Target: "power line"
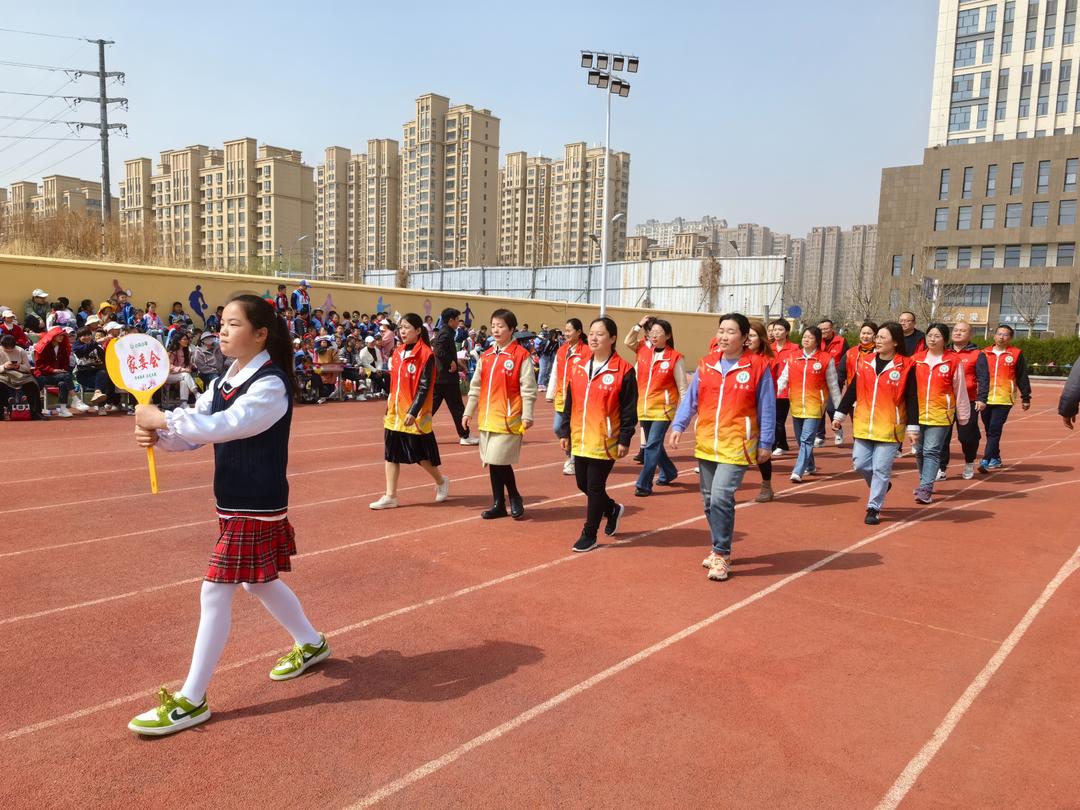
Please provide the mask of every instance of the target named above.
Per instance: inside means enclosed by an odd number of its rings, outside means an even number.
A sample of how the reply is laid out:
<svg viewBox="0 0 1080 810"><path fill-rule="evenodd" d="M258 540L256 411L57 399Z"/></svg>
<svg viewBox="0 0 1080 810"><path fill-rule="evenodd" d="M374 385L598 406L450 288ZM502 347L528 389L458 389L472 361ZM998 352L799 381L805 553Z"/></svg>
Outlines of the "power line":
<svg viewBox="0 0 1080 810"><path fill-rule="evenodd" d="M13 61L0 60L0 65L13 67L63 72L78 70L74 68L67 68L56 66L41 65L30 63L17 62Z"/></svg>
<svg viewBox="0 0 1080 810"><path fill-rule="evenodd" d="M70 105L51 119L38 125L25 134L25 137L35 136L39 132L43 130L48 126L54 123L60 123L59 119L70 109ZM22 139L20 138L4 146L0 146L0 152L4 152L20 143ZM0 129L8 129L12 122Z"/></svg>
<svg viewBox="0 0 1080 810"><path fill-rule="evenodd" d="M8 167L5 171L0 172L0 176L7 176L12 174L17 170L44 154L60 145L62 139L58 138L50 145L20 162Z"/></svg>
<svg viewBox="0 0 1080 810"><path fill-rule="evenodd" d="M53 123L58 121L55 117L51 119L33 118L25 116L14 116L0 115L0 119L4 120L19 121L23 121L35 123ZM67 122L58 122L61 123L69 123Z"/></svg>
<svg viewBox="0 0 1080 810"><path fill-rule="evenodd" d="M10 139L31 140L71 141L92 141L96 142L99 139L88 139L73 137L64 137L56 138L49 136L15 135L0 135L0 138Z"/></svg>
<svg viewBox="0 0 1080 810"><path fill-rule="evenodd" d="M80 148L71 154L29 174L30 177L44 176L45 172L75 157L93 147L96 143L96 138L94 142Z"/></svg>
<svg viewBox="0 0 1080 810"><path fill-rule="evenodd" d="M67 96L60 96L53 94L48 94L18 91L0 90L0 94L25 96L51 98L74 98Z"/></svg>
<svg viewBox="0 0 1080 810"><path fill-rule="evenodd" d="M88 38L39 32L4 28L0 28L0 32L39 36L44 37L82 41L88 41Z"/></svg>

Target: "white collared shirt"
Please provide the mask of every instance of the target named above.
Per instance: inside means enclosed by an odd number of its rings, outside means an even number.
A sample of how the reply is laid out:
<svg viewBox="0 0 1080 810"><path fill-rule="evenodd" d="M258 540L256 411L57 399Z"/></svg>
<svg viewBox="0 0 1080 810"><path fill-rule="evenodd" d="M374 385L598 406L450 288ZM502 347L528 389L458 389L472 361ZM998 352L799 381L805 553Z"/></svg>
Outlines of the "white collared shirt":
<svg viewBox="0 0 1080 810"><path fill-rule="evenodd" d="M215 389L221 387L237 388L243 385L270 360L268 352L263 351L241 368L235 360L224 375L214 380L192 407L179 408L165 413L167 429L158 431L159 441L157 446L169 451L182 451L193 450L205 444L221 443L252 437L270 428L288 412L289 394L283 382L277 376L266 376L253 383L244 394L227 409L216 413L211 413Z"/></svg>

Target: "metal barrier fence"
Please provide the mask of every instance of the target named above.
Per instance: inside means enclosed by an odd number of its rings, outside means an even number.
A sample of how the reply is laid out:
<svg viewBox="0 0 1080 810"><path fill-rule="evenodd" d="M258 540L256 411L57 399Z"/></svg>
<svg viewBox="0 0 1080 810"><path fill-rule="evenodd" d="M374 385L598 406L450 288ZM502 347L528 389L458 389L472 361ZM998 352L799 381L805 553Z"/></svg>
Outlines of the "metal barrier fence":
<svg viewBox="0 0 1080 810"><path fill-rule="evenodd" d="M767 313L779 314L782 310L785 260L784 256L717 259L719 270L705 288L702 284L702 258L608 263L606 304L610 306L688 312L714 312L734 310L756 315ZM558 301L596 305L600 303L600 265L570 265L541 267L469 267L414 271L409 274L408 288ZM380 286L396 286L396 271L366 272L363 283Z"/></svg>

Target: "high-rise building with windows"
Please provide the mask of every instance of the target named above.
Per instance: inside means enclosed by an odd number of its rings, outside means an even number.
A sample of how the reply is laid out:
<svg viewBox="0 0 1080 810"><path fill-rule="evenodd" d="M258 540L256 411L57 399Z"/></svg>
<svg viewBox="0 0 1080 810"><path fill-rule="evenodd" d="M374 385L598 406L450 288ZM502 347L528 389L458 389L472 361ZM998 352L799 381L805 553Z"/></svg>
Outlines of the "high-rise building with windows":
<svg viewBox="0 0 1080 810"><path fill-rule="evenodd" d="M609 194L608 215L610 222L608 261L619 261L625 256L630 162L630 153L610 151L611 171L605 172L603 147L589 147L582 142L565 145L563 158L552 163L550 220L551 246L551 263L556 264L591 264L600 262L604 196Z"/></svg>
<svg viewBox="0 0 1080 810"><path fill-rule="evenodd" d="M1080 112L1080 47L1076 34L1078 0L941 0L940 4L929 135L929 147L1071 134L1079 125Z"/></svg>
<svg viewBox="0 0 1080 810"><path fill-rule="evenodd" d="M488 110L465 104L451 106L448 98L430 92L416 99L416 117L403 125L400 213L400 265L407 270L496 264L499 230L499 119Z"/></svg>
<svg viewBox="0 0 1080 810"><path fill-rule="evenodd" d="M543 266L551 263L551 245L552 159L544 156L529 157L522 151L507 154L505 166L499 172L500 203L498 263L503 266Z"/></svg>

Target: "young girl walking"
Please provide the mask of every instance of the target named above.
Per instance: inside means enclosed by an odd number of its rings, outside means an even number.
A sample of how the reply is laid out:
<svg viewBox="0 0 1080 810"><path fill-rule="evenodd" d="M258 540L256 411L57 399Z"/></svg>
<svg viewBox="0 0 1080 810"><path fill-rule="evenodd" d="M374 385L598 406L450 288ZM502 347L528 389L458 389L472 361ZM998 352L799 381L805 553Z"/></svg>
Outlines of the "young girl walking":
<svg viewBox="0 0 1080 810"><path fill-rule="evenodd" d="M462 419L462 424L467 434L472 417L476 414L480 435L480 454L482 462L488 466L493 496L493 506L480 514L483 519L493 519L507 516L507 502L510 515L516 520L523 519L525 512L522 498L517 488L513 467L519 461L523 435L532 426L537 384L529 351L513 338L518 323L514 313L506 309L497 309L491 317L492 346L483 352L471 380L469 395Z"/></svg>
<svg viewBox="0 0 1080 810"><path fill-rule="evenodd" d="M826 414L828 402L838 402L840 398L837 370L830 352L821 349L822 333L818 327L808 326L803 329L801 341L802 351L789 356L778 381L778 389L781 393L788 390L795 437L799 444L799 451L790 479L794 483L801 483L804 476L817 471L814 455L815 444L820 432L819 428Z"/></svg>
<svg viewBox="0 0 1080 810"><path fill-rule="evenodd" d="M905 427L914 442L918 437L918 400L913 361L902 354L905 345L902 327L897 322L886 322L879 328L875 340L876 353L869 360L861 362L851 384L841 400L834 415L834 430L840 429L847 414L852 414L854 443L853 456L855 470L864 478L870 490L864 523L877 526L886 494L892 486L891 479L892 467L904 438Z"/></svg>
<svg viewBox="0 0 1080 810"><path fill-rule="evenodd" d="M786 362L775 355L769 341L765 325L758 321L750 321L750 331L747 335L745 343L747 352L762 357L766 363L774 386L774 396L777 392L779 377ZM770 452L767 458L759 457L757 464L762 480L761 489L755 500L758 504L773 501L772 476L773 469L772 460L773 456Z"/></svg>
<svg viewBox="0 0 1080 810"><path fill-rule="evenodd" d="M270 304L255 295L239 295L226 305L221 333L222 350L235 360L226 374L215 381L193 406L166 413L149 404L136 410L136 440L141 446L183 451L211 443L215 445L214 491L220 531L201 590L201 615L190 669L181 690L173 694L163 687L158 691L158 705L130 720L129 729L141 735L163 736L206 722L211 717L206 691L229 635L233 598L239 585L255 596L292 637L295 647L269 671L271 680L293 679L331 654L326 638L311 625L293 591L278 578L280 572L291 570L290 558L296 551L294 533L287 516L289 486L286 477L294 384L290 336Z"/></svg>
<svg viewBox="0 0 1080 810"><path fill-rule="evenodd" d="M391 355L388 365L390 388L384 422L386 493L368 506L375 511L398 507L397 491L401 464L417 464L436 482L436 502L445 502L449 493L450 479L439 470L441 459L432 424L432 415L436 362L422 318L417 313L407 313L397 328L401 343Z"/></svg>
<svg viewBox="0 0 1080 810"><path fill-rule="evenodd" d="M637 386L634 368L616 353L617 327L613 319L602 317L591 322L588 337L591 357L571 368L565 396L564 418L559 431L563 451L570 451L574 458L577 487L587 496L586 520L579 538L571 549L576 552L586 552L595 547L601 519L606 519L605 534L612 537L616 532L624 509L607 494L606 483L616 459L627 455L636 427Z"/></svg>
<svg viewBox="0 0 1080 810"><path fill-rule="evenodd" d="M921 434L917 454L917 468L920 473L920 482L914 493L916 503L931 504L935 481L939 479L942 452L950 436L954 417L962 427L970 420L971 410L963 366L960 356L948 349L947 342L950 330L944 323L930 323L925 332L925 349L917 354L914 359L918 393L918 420Z"/></svg>
<svg viewBox="0 0 1080 810"><path fill-rule="evenodd" d="M700 487L710 531L712 551L703 561L710 580L723 581L729 578L735 517L735 496L748 466L770 459L775 430L775 391L767 361L763 356L748 352L745 345L750 329L750 321L743 314L731 313L721 316L716 350L700 360L674 421L669 441L671 448L677 451L681 437L696 414L695 456L699 461Z"/></svg>
<svg viewBox="0 0 1080 810"><path fill-rule="evenodd" d="M635 375L638 382L638 395L637 416L644 435L642 447L643 467L636 482L635 495L643 498L652 494L654 475L659 467L658 485L671 485L677 477L678 471L664 449L664 440L679 403L687 388L687 383L683 355L675 349L672 326L667 320L648 317L648 335L636 327L626 339L626 345L636 353Z"/></svg>

